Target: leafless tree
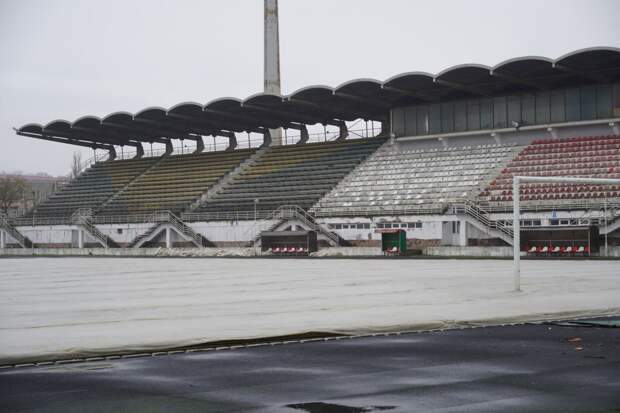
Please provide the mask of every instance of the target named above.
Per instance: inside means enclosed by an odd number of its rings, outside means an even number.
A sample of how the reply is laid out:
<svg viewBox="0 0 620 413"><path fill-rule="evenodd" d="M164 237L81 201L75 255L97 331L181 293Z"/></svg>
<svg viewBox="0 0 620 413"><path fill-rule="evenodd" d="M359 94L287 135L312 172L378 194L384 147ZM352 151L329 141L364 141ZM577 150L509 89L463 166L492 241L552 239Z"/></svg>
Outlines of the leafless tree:
<svg viewBox="0 0 620 413"><path fill-rule="evenodd" d="M81 171L82 157L80 152L74 152L73 154L71 167L70 178L72 180L78 177Z"/></svg>
<svg viewBox="0 0 620 413"><path fill-rule="evenodd" d="M28 185L22 177L6 175L4 176L0 176L0 211L8 215L9 208L14 204L22 200Z"/></svg>

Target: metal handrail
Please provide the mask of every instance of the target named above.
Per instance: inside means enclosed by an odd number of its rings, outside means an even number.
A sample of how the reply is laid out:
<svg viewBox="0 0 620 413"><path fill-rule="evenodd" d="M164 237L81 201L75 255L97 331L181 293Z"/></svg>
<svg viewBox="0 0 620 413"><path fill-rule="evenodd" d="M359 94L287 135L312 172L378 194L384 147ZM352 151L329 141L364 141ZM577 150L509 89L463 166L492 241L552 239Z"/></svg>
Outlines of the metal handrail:
<svg viewBox="0 0 620 413"><path fill-rule="evenodd" d="M315 143L329 141L333 141L339 136L339 132L335 131L327 131L327 133L321 132L308 133L309 138L307 143ZM89 157L80 164L79 173L81 173L96 163L109 160L109 154L105 152ZM238 137L238 149L259 148L264 142L263 138L252 138L248 140ZM228 142L205 142L204 148L203 152L217 152L226 150L229 146ZM197 145L193 143L189 145L182 145L174 146L171 155L189 154L193 152L197 149ZM371 134L364 129L353 129L349 131L350 135L347 139L352 140L374 137L378 134ZM301 140L301 135L298 133L283 136L283 145L293 145ZM124 160L133 159L138 152L134 150L117 152L115 160ZM159 157L166 153L166 148L157 148L144 151L144 157Z"/></svg>
<svg viewBox="0 0 620 413"><path fill-rule="evenodd" d="M445 204L435 204L432 206L424 207L382 208L351 207L344 209L333 209L319 206L312 209L314 216L319 217L360 216L395 215L418 215L441 214L449 207ZM254 219L254 211L239 211L237 212L215 212L181 213L180 217L183 221L190 222L249 220ZM582 209L591 210L604 208L605 203L599 202L588 202L536 205L521 205L521 211L528 211L533 212L553 210L563 210ZM72 223L70 217L34 217L24 217L4 218L13 226L41 226L68 225ZM96 215L91 218L92 222L99 225L114 224L148 223L150 218L151 214L130 214L128 215ZM488 213L512 213L512 206L491 206L484 203L476 204ZM256 219L269 219L273 211L258 210L256 214ZM620 211L620 202L607 202L607 209ZM464 199L461 203L468 201Z"/></svg>
<svg viewBox="0 0 620 413"><path fill-rule="evenodd" d="M334 243L339 244L340 240L339 236L325 228L316 222L314 217L302 208L296 205L284 205L272 212L272 219L276 219L280 220L285 219L295 218L301 221L307 226L315 230L320 232L332 240Z"/></svg>
<svg viewBox="0 0 620 413"><path fill-rule="evenodd" d="M93 236L103 243L106 248L108 247L109 237L100 231L95 225L92 220L92 208L80 208L73 213L71 217L71 222L83 227Z"/></svg>
<svg viewBox="0 0 620 413"><path fill-rule="evenodd" d="M23 248L27 248L27 244L31 241L10 224L8 217L2 213L0 216L0 228L1 228L8 232L10 236L18 242Z"/></svg>
<svg viewBox="0 0 620 413"><path fill-rule="evenodd" d="M136 240L148 234L157 227L160 223L168 223L174 227L178 232L187 236L196 241L199 245L203 245L203 236L195 231L190 227L180 218L171 211L169 210L159 210L161 211L156 211L146 217L145 222L154 224L149 231L137 237Z"/></svg>
<svg viewBox="0 0 620 413"><path fill-rule="evenodd" d="M606 203L607 209L620 209L620 202L614 201L608 202L581 200L577 201L571 201L560 203L555 203L541 204L539 201L533 204L525 204L521 203L520 208L521 211L533 211L533 212L553 210L579 210L586 209L584 210L603 209ZM485 207L489 212L498 213L504 212L509 213L513 212L512 202L508 205L485 205Z"/></svg>
<svg viewBox="0 0 620 413"><path fill-rule="evenodd" d="M404 207L400 208L390 207L389 208L379 207L370 208L366 207L351 207L334 209L327 207L314 207L312 210L316 217L357 216L366 216L389 215L422 215L442 213L446 210L446 204L434 204L434 206L416 207Z"/></svg>
<svg viewBox="0 0 620 413"><path fill-rule="evenodd" d="M453 204L452 209L453 213L457 213L462 212L471 216L483 224L488 228L498 230L511 238L514 238L514 233L511 228L497 221L490 219L488 212L479 205L469 200L463 201L465 202Z"/></svg>

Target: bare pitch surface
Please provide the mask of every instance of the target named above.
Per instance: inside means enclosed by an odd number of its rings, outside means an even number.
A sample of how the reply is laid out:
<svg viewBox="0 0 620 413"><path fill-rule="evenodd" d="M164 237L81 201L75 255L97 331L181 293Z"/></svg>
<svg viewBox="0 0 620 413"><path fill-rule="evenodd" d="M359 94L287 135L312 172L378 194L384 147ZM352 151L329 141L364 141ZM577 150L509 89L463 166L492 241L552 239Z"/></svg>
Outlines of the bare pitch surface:
<svg viewBox="0 0 620 413"><path fill-rule="evenodd" d="M448 326L469 322L496 320L520 321L545 318L552 314L591 314L620 311L620 263L611 261L528 261L523 263L523 293L512 292L512 262L489 260L348 260L174 259L37 258L0 260L0 358L2 362L22 360L162 349L221 340L260 338L316 331L346 333L357 333Z"/></svg>
<svg viewBox="0 0 620 413"><path fill-rule="evenodd" d="M521 325L358 338L180 354L160 357L130 358L1 370L0 389L8 389L0 399L0 411L39 412L145 412L362 413L471 412L568 413L617 412L620 405L620 332L613 328L563 327L544 325Z"/></svg>

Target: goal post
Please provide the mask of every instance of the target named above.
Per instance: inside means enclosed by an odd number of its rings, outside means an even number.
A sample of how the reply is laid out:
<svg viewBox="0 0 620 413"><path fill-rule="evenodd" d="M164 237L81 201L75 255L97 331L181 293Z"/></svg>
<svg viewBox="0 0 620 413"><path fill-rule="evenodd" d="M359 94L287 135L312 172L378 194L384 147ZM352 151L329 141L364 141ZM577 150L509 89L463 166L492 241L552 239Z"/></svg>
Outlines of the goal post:
<svg viewBox="0 0 620 413"><path fill-rule="evenodd" d="M620 179L590 178L566 177L523 176L514 176L513 177L513 265L514 291L521 291L520 268L520 200L519 188L521 183L530 182L561 182L581 184L599 184L603 185L608 184L616 185L620 184Z"/></svg>

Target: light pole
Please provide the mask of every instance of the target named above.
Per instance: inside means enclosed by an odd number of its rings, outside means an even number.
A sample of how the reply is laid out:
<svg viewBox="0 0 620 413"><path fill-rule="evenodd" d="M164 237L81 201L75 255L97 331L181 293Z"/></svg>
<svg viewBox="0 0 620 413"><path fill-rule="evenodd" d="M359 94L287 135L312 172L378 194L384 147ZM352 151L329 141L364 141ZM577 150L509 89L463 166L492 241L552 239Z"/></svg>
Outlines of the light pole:
<svg viewBox="0 0 620 413"><path fill-rule="evenodd" d="M604 202L604 206L605 226L605 257L608 257L608 224L607 205L607 192L605 195Z"/></svg>
<svg viewBox="0 0 620 413"><path fill-rule="evenodd" d="M257 219L257 206L259 202L259 200L260 199L256 198L254 200L254 224L256 227Z"/></svg>
<svg viewBox="0 0 620 413"><path fill-rule="evenodd" d="M254 200L254 227L257 232L258 232L257 223L257 206L259 202L259 200L260 199L256 198ZM257 255L256 246L254 246L254 251L255 255Z"/></svg>
<svg viewBox="0 0 620 413"><path fill-rule="evenodd" d="M36 218L35 197L36 191L32 189L32 210L33 214L32 233L33 235L31 239L31 248L34 255L34 240L36 235L35 228Z"/></svg>

